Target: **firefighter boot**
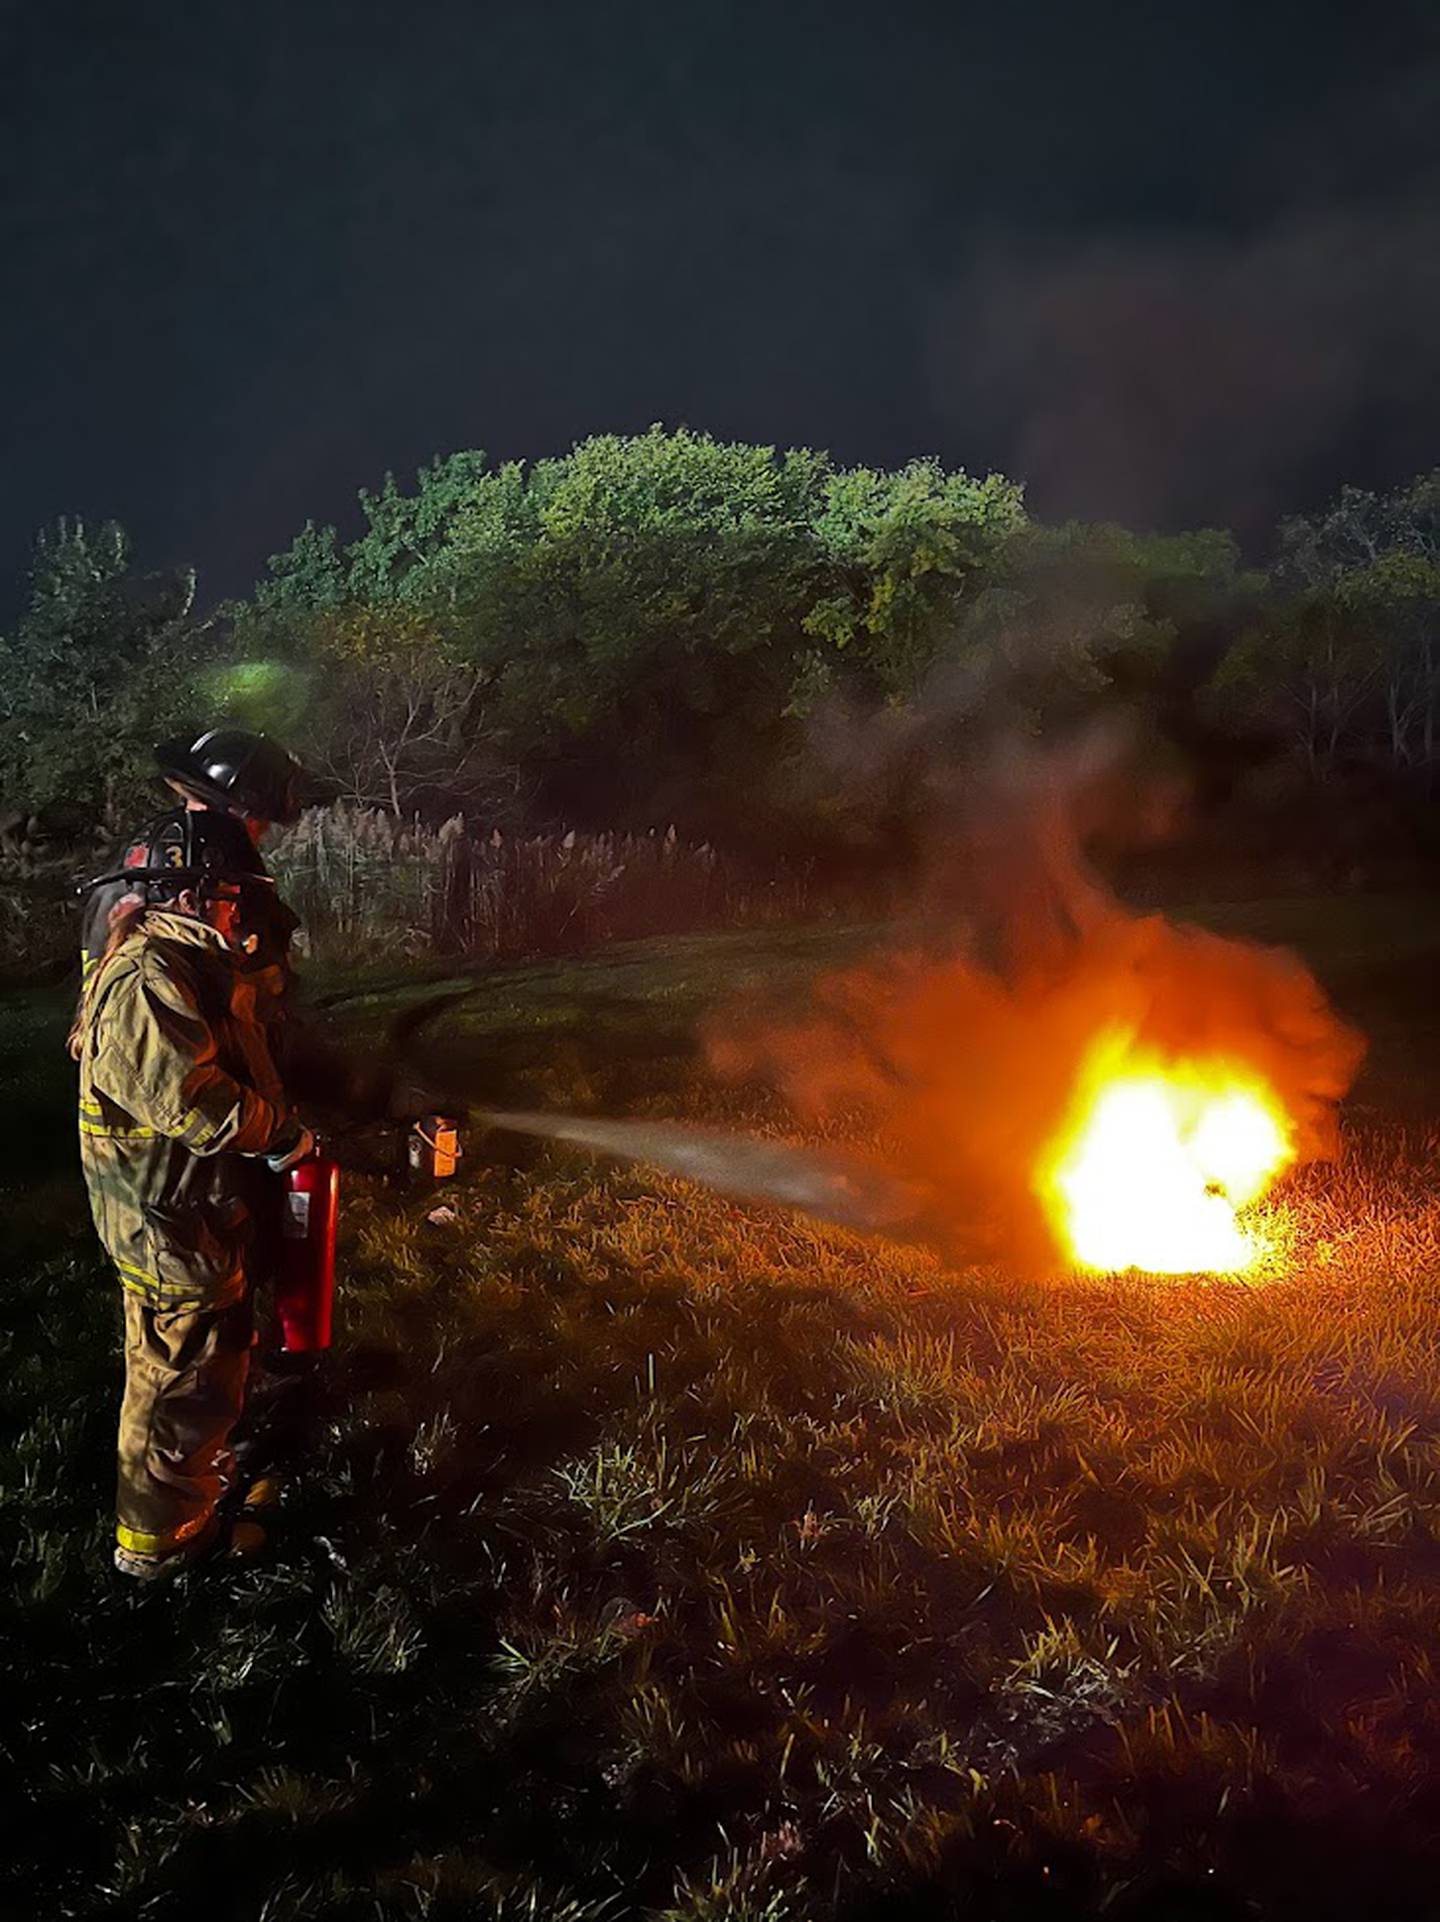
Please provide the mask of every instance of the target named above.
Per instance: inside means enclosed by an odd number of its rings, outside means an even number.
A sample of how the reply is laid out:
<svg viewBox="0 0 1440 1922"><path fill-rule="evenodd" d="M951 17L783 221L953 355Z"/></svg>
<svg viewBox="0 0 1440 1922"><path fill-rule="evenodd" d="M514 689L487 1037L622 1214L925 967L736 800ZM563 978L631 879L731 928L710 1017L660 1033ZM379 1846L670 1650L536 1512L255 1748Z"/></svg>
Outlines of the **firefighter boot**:
<svg viewBox="0 0 1440 1922"><path fill-rule="evenodd" d="M277 1510L284 1501L288 1478L271 1468L263 1472L247 1487L242 1498L242 1511L248 1518Z"/></svg>
<svg viewBox="0 0 1440 1922"><path fill-rule="evenodd" d="M194 1538L168 1553L156 1555L142 1554L117 1546L114 1552L114 1566L119 1573L144 1584L168 1580L207 1558L229 1561L249 1559L263 1551L266 1541L265 1530L255 1522L242 1520L227 1526L217 1517Z"/></svg>

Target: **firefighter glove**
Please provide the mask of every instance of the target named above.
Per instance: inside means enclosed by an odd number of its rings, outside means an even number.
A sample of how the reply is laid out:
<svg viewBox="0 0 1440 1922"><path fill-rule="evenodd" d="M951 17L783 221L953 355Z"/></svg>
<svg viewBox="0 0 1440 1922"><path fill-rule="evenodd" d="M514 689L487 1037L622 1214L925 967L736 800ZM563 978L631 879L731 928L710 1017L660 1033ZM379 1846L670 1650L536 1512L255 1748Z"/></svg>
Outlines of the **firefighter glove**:
<svg viewBox="0 0 1440 1922"><path fill-rule="evenodd" d="M303 1124L297 1123L274 1150L264 1157L266 1165L275 1174L283 1174L305 1159L315 1150L316 1144L313 1134Z"/></svg>

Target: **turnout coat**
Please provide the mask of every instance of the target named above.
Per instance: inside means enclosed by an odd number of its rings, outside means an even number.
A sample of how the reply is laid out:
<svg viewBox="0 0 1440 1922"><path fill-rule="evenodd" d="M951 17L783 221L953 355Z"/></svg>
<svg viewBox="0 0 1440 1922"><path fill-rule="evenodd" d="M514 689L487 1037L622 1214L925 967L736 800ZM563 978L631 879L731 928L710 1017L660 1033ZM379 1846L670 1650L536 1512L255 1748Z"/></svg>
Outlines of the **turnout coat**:
<svg viewBox="0 0 1440 1922"><path fill-rule="evenodd" d="M201 920L151 909L92 978L80 1061L79 1112L81 1158L97 1232L127 1291L152 1308L171 1311L222 1308L242 1297L268 1173L251 1157L271 1152L294 1131L294 1119L273 1060L261 1004L265 987L249 978L223 937Z"/></svg>

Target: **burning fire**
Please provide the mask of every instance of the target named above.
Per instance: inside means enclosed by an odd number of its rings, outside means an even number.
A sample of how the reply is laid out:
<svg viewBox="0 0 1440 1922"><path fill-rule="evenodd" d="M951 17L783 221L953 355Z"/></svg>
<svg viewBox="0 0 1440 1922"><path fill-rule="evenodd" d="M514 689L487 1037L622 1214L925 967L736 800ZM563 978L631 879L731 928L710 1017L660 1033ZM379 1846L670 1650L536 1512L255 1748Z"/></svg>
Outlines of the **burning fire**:
<svg viewBox="0 0 1440 1922"><path fill-rule="evenodd" d="M1169 1060L1138 1045L1132 1031L1111 1028L1094 1043L1083 1060L1068 1115L1037 1171L1036 1190L1061 1247L1080 1266L1105 1273L1135 1268L1156 1274L1235 1273L1251 1267L1263 1249L1239 1217L1297 1157L1296 1131L1277 1092L1238 1061L1221 1058Z"/></svg>
<svg viewBox="0 0 1440 1922"><path fill-rule="evenodd" d="M712 1029L710 1059L729 1074L764 1072L807 1119L868 1113L889 1138L890 1168L925 1197L931 1219L954 1223L965 1257L1048 1271L1055 1262L1099 1273L1236 1274L1258 1268L1276 1249L1247 1210L1291 1167L1330 1156L1338 1144L1337 1109L1363 1054L1363 1040L1336 1017L1315 980L1295 957L1151 917L1114 915L1051 965L1008 980L960 955L936 961L907 953L827 978L817 986L809 1020Z"/></svg>

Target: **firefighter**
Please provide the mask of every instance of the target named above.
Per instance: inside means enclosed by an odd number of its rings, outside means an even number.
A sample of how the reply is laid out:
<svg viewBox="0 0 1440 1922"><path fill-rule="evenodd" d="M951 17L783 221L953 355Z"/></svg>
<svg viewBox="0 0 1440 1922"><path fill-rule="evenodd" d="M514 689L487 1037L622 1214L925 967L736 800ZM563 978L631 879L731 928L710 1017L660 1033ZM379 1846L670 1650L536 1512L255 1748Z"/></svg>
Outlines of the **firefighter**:
<svg viewBox="0 0 1440 1922"><path fill-rule="evenodd" d="M229 1443L243 1404L252 1341L257 1232L275 1177L309 1152L312 1140L287 1097L242 961L272 907L273 884L237 855L236 836L224 817L205 808L165 816L121 874L123 892L110 908L105 942L84 982L70 1047L80 1066L80 1152L97 1232L119 1273L125 1308L125 1386L120 1421L115 1566L145 1582L169 1575L221 1544L225 1533L217 1507L231 1477ZM264 1531L240 1522L229 1537L235 1552L259 1546Z"/></svg>
<svg viewBox="0 0 1440 1922"><path fill-rule="evenodd" d="M205 814L209 831L220 840L232 865L262 881L267 876L260 846L271 825L290 825L298 818L307 778L301 763L280 744L264 734L237 728L214 728L193 739L179 737L159 744L154 751L157 773L181 805L143 827L126 844L115 873L85 884L89 896L82 917L82 978L88 977L105 945L109 918L125 890L125 870L142 860L158 833L176 830L187 814ZM240 966L288 1088L302 1101L355 1118L389 1118L396 1096L394 1070L384 1062L357 1061L297 1008L291 947L300 919L272 886L254 890Z"/></svg>
<svg viewBox="0 0 1440 1922"><path fill-rule="evenodd" d="M233 858L261 877L266 872L258 848L271 824L288 825L298 818L304 782L302 766L288 751L265 735L243 729L211 729L191 741L184 738L169 740L154 749L157 772L182 805L171 812L208 812L227 825L233 839ZM272 890L248 936L252 947L247 959L257 989L265 990L260 1006L277 1020L282 1015L289 981L289 948L299 920ZM123 869L142 859L159 823L150 823L128 842L120 863L122 872L106 885L92 887L82 930L82 971L88 974L104 947L109 914L124 891Z"/></svg>
<svg viewBox="0 0 1440 1922"><path fill-rule="evenodd" d="M203 815L206 845L232 868L252 879L238 989L250 998L288 1091L300 1099L324 1105L329 1097L344 1109L371 1095L369 1079L296 1011L291 943L300 921L268 880L260 846L271 825L288 825L297 818L307 777L300 763L283 746L261 733L223 726L162 742L154 750L156 773L179 804L129 837L115 872L89 884L82 922L82 979L87 981L105 947L111 917L126 893L128 872L148 860L151 847L184 835L187 815ZM304 1454L309 1429L314 1426L318 1388L312 1367L281 1355L276 1331L264 1324L250 1373L247 1417L236 1443L257 1509L278 1499L283 1483L277 1467ZM258 1272L274 1268L279 1217L272 1208L258 1224L253 1266Z"/></svg>

